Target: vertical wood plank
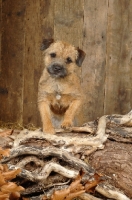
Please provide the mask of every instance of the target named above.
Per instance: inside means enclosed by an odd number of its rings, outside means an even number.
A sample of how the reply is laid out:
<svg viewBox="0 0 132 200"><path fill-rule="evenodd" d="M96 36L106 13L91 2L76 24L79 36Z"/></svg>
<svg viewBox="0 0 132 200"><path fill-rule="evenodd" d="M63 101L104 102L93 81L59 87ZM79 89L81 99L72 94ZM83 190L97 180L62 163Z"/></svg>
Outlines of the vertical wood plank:
<svg viewBox="0 0 132 200"><path fill-rule="evenodd" d="M2 29L2 0L0 0L0 75L1 73L1 43Z"/></svg>
<svg viewBox="0 0 132 200"><path fill-rule="evenodd" d="M55 0L40 0L40 15L41 33L40 37L42 37L41 40L45 38L45 39L49 39L54 38L54 8Z"/></svg>
<svg viewBox="0 0 132 200"><path fill-rule="evenodd" d="M27 124L31 123L35 125L36 125L37 107L37 86L39 73L41 60L40 45L40 1L30 1L26 0L26 6L25 25L25 52L24 71L24 94L23 113L23 123L27 125Z"/></svg>
<svg viewBox="0 0 132 200"><path fill-rule="evenodd" d="M107 34L106 36L107 16L107 11L108 1L106 0L95 0L89 1L91 0L85 0L84 3L84 37L83 44L84 50L86 53L86 58L85 58L83 67L82 72L83 79L82 86L83 86L86 97L85 103L83 109L84 117L84 121L94 120L97 116L99 116L103 115L104 109L104 89L106 61L106 40Z"/></svg>
<svg viewBox="0 0 132 200"><path fill-rule="evenodd" d="M51 13L51 2L53 3L53 1L41 0L36 1L36 0L29 1L27 0L26 3L26 7L25 28L25 56L24 83L24 97L23 116L23 120L24 124L28 124L31 123L35 125L36 126L41 124L40 118L37 105L38 83L43 66L42 56L42 52L40 51L40 47L42 40L42 38L50 38L53 34L52 22L53 18ZM51 16L51 20L50 22L50 18Z"/></svg>
<svg viewBox="0 0 132 200"><path fill-rule="evenodd" d="M68 42L76 46L78 46L81 48L82 48L83 30L83 16L84 12L83 7L83 0L56 0L55 3L55 8L54 13L55 11L54 22L54 36L55 40L63 40Z"/></svg>
<svg viewBox="0 0 132 200"><path fill-rule="evenodd" d="M130 38L129 44L130 58L130 62L128 64L130 68L130 80L131 94L130 99L131 109L132 107L132 10L131 12L132 5L132 1L130 1L129 8L128 7L129 17L129 23L128 28L129 26L129 40Z"/></svg>
<svg viewBox="0 0 132 200"><path fill-rule="evenodd" d="M23 67L24 45L24 23L25 5L25 1L17 0L19 1L7 0L6 1L2 1L2 31L1 52L2 55L1 62L0 87L0 120L7 122L11 121L12 122L22 122L22 114L23 110L22 106L23 102Z"/></svg>
<svg viewBox="0 0 132 200"><path fill-rule="evenodd" d="M129 18L131 18L130 6L131 2L130 0L127 1L123 0L122 1L118 0L117 1L111 0L110 2L109 0L108 18L107 41L107 68L106 72L105 93L105 103L104 110L105 114L109 114L116 113L125 114L125 113L130 111L131 107L131 99L132 87L130 74L131 70L130 62L132 54L131 51L131 40L132 42L131 35L131 29L130 25L131 21Z"/></svg>

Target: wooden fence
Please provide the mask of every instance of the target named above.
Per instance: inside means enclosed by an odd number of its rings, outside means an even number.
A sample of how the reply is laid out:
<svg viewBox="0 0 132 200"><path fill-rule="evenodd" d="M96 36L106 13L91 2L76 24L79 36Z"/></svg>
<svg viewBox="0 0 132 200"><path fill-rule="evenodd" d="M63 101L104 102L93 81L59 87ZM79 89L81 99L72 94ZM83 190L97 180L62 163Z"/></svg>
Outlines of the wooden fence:
<svg viewBox="0 0 132 200"><path fill-rule="evenodd" d="M16 0L0 0L0 26L1 30L0 41L0 52L1 56L0 63L0 120L7 122L18 122L24 124L32 123L36 126L40 126L40 119L37 107L37 100L38 80L43 69L42 54L40 50L40 45L43 38L53 38L56 40L64 40L82 48L86 53L86 57L82 67L82 86L86 95L85 103L81 113L78 118L78 124L92 120L105 114L119 113L124 114L131 110L132 104L132 0Z"/></svg>

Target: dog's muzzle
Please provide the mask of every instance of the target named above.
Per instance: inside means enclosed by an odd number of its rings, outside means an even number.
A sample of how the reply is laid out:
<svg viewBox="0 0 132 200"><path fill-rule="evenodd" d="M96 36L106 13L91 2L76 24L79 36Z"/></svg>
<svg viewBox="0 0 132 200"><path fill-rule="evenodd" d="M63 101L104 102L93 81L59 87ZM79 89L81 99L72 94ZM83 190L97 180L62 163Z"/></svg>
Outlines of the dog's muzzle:
<svg viewBox="0 0 132 200"><path fill-rule="evenodd" d="M55 63L51 65L47 68L49 74L53 77L58 78L65 78L63 77L67 76L67 72L66 68L62 65L57 63Z"/></svg>

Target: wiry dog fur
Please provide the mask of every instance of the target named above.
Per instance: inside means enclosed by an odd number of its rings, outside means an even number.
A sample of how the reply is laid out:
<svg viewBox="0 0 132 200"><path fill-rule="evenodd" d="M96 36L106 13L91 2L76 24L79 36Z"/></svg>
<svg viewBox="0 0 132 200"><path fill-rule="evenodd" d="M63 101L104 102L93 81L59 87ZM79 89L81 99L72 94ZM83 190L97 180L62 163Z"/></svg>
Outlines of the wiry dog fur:
<svg viewBox="0 0 132 200"><path fill-rule="evenodd" d="M48 133L55 133L54 127L52 121L53 115L59 116L63 119L61 127L66 129L73 125L73 121L76 113L79 109L81 105L83 97L82 90L80 84L80 77L79 73L80 71L78 66L81 66L85 56L85 53L81 50L67 43L60 41L54 42L54 44L52 40L44 40L41 49L44 50L44 65L45 67L39 82L38 101L38 105L43 125L43 132Z"/></svg>

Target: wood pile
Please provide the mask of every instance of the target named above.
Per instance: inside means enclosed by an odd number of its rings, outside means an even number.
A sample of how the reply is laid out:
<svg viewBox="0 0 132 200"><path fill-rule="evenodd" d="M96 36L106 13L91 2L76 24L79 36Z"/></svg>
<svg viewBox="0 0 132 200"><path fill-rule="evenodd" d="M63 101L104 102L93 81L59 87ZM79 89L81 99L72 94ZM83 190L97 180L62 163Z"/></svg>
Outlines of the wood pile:
<svg viewBox="0 0 132 200"><path fill-rule="evenodd" d="M91 200L104 200L108 199L125 200L129 200L132 196L131 188L132 182L131 173L132 175L132 150L131 146L132 140L132 110L127 115L117 115L103 116L99 119L85 124L81 127L73 127L69 130L56 129L56 135L45 134L40 130L31 131L27 129L21 130L1 130L0 135L0 147L1 145L0 154L1 158L0 171L1 182L0 195L0 199L24 199L55 200L70 200L74 199ZM13 190L3 190L2 188L8 186Z"/></svg>

